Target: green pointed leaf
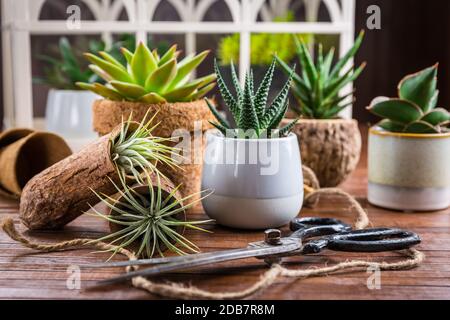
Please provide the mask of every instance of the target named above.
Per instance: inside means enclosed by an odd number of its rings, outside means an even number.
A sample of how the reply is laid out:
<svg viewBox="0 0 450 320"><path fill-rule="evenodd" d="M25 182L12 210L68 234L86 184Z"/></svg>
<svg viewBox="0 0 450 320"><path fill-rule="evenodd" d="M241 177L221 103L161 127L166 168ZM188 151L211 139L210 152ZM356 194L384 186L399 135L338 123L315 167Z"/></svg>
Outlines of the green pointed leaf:
<svg viewBox="0 0 450 320"><path fill-rule="evenodd" d="M145 87L146 81L148 78L157 68L157 63L153 55L147 46L142 42L140 42L136 49L130 64L133 75L137 83Z"/></svg>
<svg viewBox="0 0 450 320"><path fill-rule="evenodd" d="M231 62L230 66L232 82L234 86L236 94L238 98L237 100L239 101L242 94L242 90L241 89L239 80L234 66L233 62Z"/></svg>
<svg viewBox="0 0 450 320"><path fill-rule="evenodd" d="M427 109L430 110L434 109L437 105L439 96L439 90L436 90L432 98L431 98Z"/></svg>
<svg viewBox="0 0 450 320"><path fill-rule="evenodd" d="M214 69L217 76L217 82L220 93L225 103L228 107L234 118L237 120L240 118L240 112L241 112L235 99L232 95L224 81L216 60L215 59L214 65Z"/></svg>
<svg viewBox="0 0 450 320"><path fill-rule="evenodd" d="M160 66L161 66L166 63L170 60L177 57L174 56L177 49L177 45L176 44L172 46L171 46L167 52L159 59L158 64Z"/></svg>
<svg viewBox="0 0 450 320"><path fill-rule="evenodd" d="M226 128L218 123L213 122L209 121L210 124L212 125L217 129L224 135L222 136L226 136L227 132L227 128Z"/></svg>
<svg viewBox="0 0 450 320"><path fill-rule="evenodd" d="M266 111L263 118L261 122L261 128L267 128L269 124L271 124L273 119L278 117L281 112L282 112L284 107L285 107L292 78L293 73L292 72L289 78L285 84L282 89L273 101L272 103Z"/></svg>
<svg viewBox="0 0 450 320"><path fill-rule="evenodd" d="M288 76L291 74L293 75L293 79L296 86L298 86L300 90L306 92L310 91L310 88L303 79L298 76L291 67L290 67L282 60L277 56L275 56L279 65L280 65L285 74Z"/></svg>
<svg viewBox="0 0 450 320"><path fill-rule="evenodd" d="M226 129L230 129L231 128L230 125L226 119L222 117L222 116L216 108L209 100L205 98L205 100L210 110L215 117L219 123L220 126Z"/></svg>
<svg viewBox="0 0 450 320"><path fill-rule="evenodd" d="M257 136L260 132L260 127L256 111L254 105L253 96L251 90L251 80L250 75L251 74L247 73L245 79L245 86L243 91L241 117L239 123L239 129L246 130L254 130Z"/></svg>
<svg viewBox="0 0 450 320"><path fill-rule="evenodd" d="M435 97L437 84L437 72L438 64L423 70L417 73L409 75L402 79L398 86L399 96L402 99L410 101L417 105L425 112L429 111Z"/></svg>
<svg viewBox="0 0 450 320"><path fill-rule="evenodd" d="M59 47L62 57L66 64L79 69L79 65L72 51L72 48L67 38L66 37L62 37L59 42Z"/></svg>
<svg viewBox="0 0 450 320"><path fill-rule="evenodd" d="M407 133L427 134L433 134L441 132L439 130L428 123L421 121L417 121L410 124L406 127L404 132Z"/></svg>
<svg viewBox="0 0 450 320"><path fill-rule="evenodd" d="M274 58L261 83L255 95L254 99L254 103L258 118L258 119L262 119L266 108L267 102L270 86L272 82L275 66L276 60Z"/></svg>
<svg viewBox="0 0 450 320"><path fill-rule="evenodd" d="M187 60L185 59L181 62L179 63L177 72L175 77L172 81L171 86L170 84L170 89L174 88L181 82L190 75L191 72L197 68L200 63L204 60L209 53L209 50L207 50Z"/></svg>
<svg viewBox="0 0 450 320"><path fill-rule="evenodd" d="M385 119L380 122L376 125L387 131L392 132L398 132L396 133L402 132L406 129L405 125L400 123L394 122L390 120L386 119Z"/></svg>
<svg viewBox="0 0 450 320"><path fill-rule="evenodd" d="M352 48L345 54L343 58L338 61L334 67L330 75L331 80L332 79L336 77L340 74L341 71L350 60L356 54L360 47L364 38L365 33L364 30L362 30L356 40Z"/></svg>
<svg viewBox="0 0 450 320"><path fill-rule="evenodd" d="M90 70L103 79L107 82L108 82L114 79L112 77L102 69L96 65L92 64L88 66Z"/></svg>
<svg viewBox="0 0 450 320"><path fill-rule="evenodd" d="M334 46L328 53L323 64L323 66L321 70L321 73L325 82L328 82L330 72L334 56L335 51Z"/></svg>
<svg viewBox="0 0 450 320"><path fill-rule="evenodd" d="M357 70L353 71L353 69L349 69L342 77L336 78L334 82L330 83L326 90L324 92L324 101L328 101L336 97L342 88L343 88L348 84L356 80L364 70L366 66L366 63L362 63L360 67Z"/></svg>
<svg viewBox="0 0 450 320"><path fill-rule="evenodd" d="M127 49L128 48L122 47L120 50L123 55L125 58L128 64L131 65L131 62L133 58L134 54Z"/></svg>
<svg viewBox="0 0 450 320"><path fill-rule="evenodd" d="M111 55L108 53L104 51L100 51L99 54L103 59L115 65L120 68L124 71L126 72L126 68L117 60Z"/></svg>
<svg viewBox="0 0 450 320"><path fill-rule="evenodd" d="M411 102L405 100L395 99L390 99L380 102L371 104L368 110L378 116L397 122L404 124L408 124L415 121L419 120L423 114L421 110L418 106Z"/></svg>
<svg viewBox="0 0 450 320"><path fill-rule="evenodd" d="M307 47L306 46L303 42L304 41L299 41L297 37L294 37L297 49L297 53L298 53L302 68L302 70L305 76L304 78L308 79L309 84L313 84L317 81L318 73L315 66L312 58Z"/></svg>
<svg viewBox="0 0 450 320"><path fill-rule="evenodd" d="M101 84L97 83L90 84L77 82L76 85L85 90L89 90L107 99L115 101L119 101L124 100L124 98L121 94L116 91Z"/></svg>
<svg viewBox="0 0 450 320"><path fill-rule="evenodd" d="M171 59L170 61L160 67L159 67L150 74L145 82L145 89L148 91L158 92L162 91L167 88L170 83L174 78L176 74L177 65L175 59Z"/></svg>
<svg viewBox="0 0 450 320"><path fill-rule="evenodd" d="M120 68L113 64L94 55L89 53L85 53L84 56L92 63L98 66L115 79L119 81L134 83L133 79L131 78L129 74Z"/></svg>
<svg viewBox="0 0 450 320"><path fill-rule="evenodd" d="M422 117L421 121L426 122L433 126L441 125L441 124L450 122L450 113L446 110L442 108L438 108L429 112Z"/></svg>
<svg viewBox="0 0 450 320"><path fill-rule="evenodd" d="M138 101L154 104L166 103L167 102L165 98L161 96L154 92L151 92L139 98Z"/></svg>
<svg viewBox="0 0 450 320"><path fill-rule="evenodd" d="M289 135L294 127L297 123L300 118L300 116L289 123L285 126L279 129L278 131L278 135L281 137L285 137Z"/></svg>
<svg viewBox="0 0 450 320"><path fill-rule="evenodd" d="M142 96L146 94L145 90L142 86L135 84L117 81L112 80L114 81L110 81L110 83L121 95L134 99L140 98Z"/></svg>
<svg viewBox="0 0 450 320"><path fill-rule="evenodd" d="M288 109L289 105L288 101L287 100L284 106L279 112L270 122L267 127L268 130L276 129L285 116L286 113Z"/></svg>
<svg viewBox="0 0 450 320"><path fill-rule="evenodd" d="M185 97L184 101L193 101L198 100L202 98L208 94L216 85L216 83L211 83L203 87L186 98Z"/></svg>
<svg viewBox="0 0 450 320"><path fill-rule="evenodd" d="M197 83L193 82L192 82L180 87L172 90L165 93L164 96L169 102L174 102L181 101L185 98L191 94L197 89L198 85Z"/></svg>

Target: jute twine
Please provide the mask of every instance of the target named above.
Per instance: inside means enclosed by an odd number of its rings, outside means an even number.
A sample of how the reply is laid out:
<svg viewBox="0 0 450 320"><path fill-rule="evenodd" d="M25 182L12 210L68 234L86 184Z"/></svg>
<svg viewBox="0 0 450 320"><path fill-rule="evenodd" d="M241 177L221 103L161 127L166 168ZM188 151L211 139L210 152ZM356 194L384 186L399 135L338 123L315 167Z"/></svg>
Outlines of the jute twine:
<svg viewBox="0 0 450 320"><path fill-rule="evenodd" d="M318 268L298 269L288 269L278 264L273 264L270 269L262 274L259 280L252 285L242 290L230 292L211 292L192 286L187 286L177 283L158 283L139 276L132 279L132 286L145 290L150 293L170 298L183 299L240 299L248 297L263 290L275 283L281 277L300 279L310 277L324 276L344 270L362 271L369 267L375 267L381 270L401 270L413 268L422 263L425 258L424 254L415 249L409 249L398 252L407 259L391 263L383 262L375 262L356 260L342 262L335 265ZM92 242L92 239L77 239L51 244L37 243L29 240L16 230L12 217L1 222L1 227L10 238L31 249L44 252L51 252L86 248L87 246L102 250L114 250L132 260L138 259L134 253L126 249L102 242ZM324 189L314 190L317 186L314 181L314 173L307 179L311 186L305 186L305 205L315 205L321 196L337 195L346 198L356 214L354 229L365 229L370 223L367 214L358 202L349 194L339 189ZM138 266L126 267L127 272L137 270Z"/></svg>

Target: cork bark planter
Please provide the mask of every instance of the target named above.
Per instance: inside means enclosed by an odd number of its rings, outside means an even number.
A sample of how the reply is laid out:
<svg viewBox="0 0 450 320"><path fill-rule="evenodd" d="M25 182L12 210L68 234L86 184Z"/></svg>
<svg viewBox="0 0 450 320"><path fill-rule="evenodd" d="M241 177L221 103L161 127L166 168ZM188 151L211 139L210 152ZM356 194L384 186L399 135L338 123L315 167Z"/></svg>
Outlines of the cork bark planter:
<svg viewBox="0 0 450 320"><path fill-rule="evenodd" d="M77 153L59 162L43 171L28 182L23 191L20 203L20 217L23 223L30 229L54 229L62 227L82 214L90 208L90 204L93 205L97 203L98 199L91 189L101 194L111 195L117 192L112 182L119 183L119 177L115 166L111 159L111 141L120 133L120 125L111 133L102 137L85 147Z"/></svg>
<svg viewBox="0 0 450 320"><path fill-rule="evenodd" d="M444 209L450 207L450 171L448 167L450 163L450 133L442 134L405 134L388 132L378 127L370 128L369 135L368 164L368 200L371 204L390 209L406 211L432 211Z"/></svg>
<svg viewBox="0 0 450 320"><path fill-rule="evenodd" d="M37 174L61 160L73 154L65 141L60 137L54 134L46 132L37 132L27 129L13 129L0 134L0 195L17 199L19 198L26 183L30 180Z"/></svg>
<svg viewBox="0 0 450 320"><path fill-rule="evenodd" d="M344 182L349 175L353 172L359 161L361 149L361 135L356 120L345 119L315 120L300 119L294 128L292 132L296 134L299 142L301 153L302 163L313 170L317 176L321 187L335 187ZM287 124L290 120L285 118L282 125Z"/></svg>
<svg viewBox="0 0 450 320"><path fill-rule="evenodd" d="M182 103L150 104L144 103L121 101L113 101L102 99L94 102L93 107L93 120L94 130L101 135L107 134L124 119L128 119L132 114L132 119L138 122L142 121L147 112L152 116L157 112L154 123L161 123L152 131L153 135L166 138L174 136L180 136L189 146L185 149L190 149L189 155L184 154L188 161L181 164L179 169L174 169L163 167L159 169L176 185L181 185L180 191L183 197L200 192L203 156L205 142L202 138L205 131L213 128L209 121L216 121L204 100ZM191 201L197 200L200 196L199 195Z"/></svg>

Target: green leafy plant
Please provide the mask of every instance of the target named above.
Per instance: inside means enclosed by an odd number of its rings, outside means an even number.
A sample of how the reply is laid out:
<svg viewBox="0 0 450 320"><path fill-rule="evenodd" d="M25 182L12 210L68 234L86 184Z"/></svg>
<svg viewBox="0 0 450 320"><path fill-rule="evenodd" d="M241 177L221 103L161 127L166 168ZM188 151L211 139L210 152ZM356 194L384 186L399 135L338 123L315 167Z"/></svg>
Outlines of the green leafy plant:
<svg viewBox="0 0 450 320"><path fill-rule="evenodd" d="M437 81L438 63L417 73L409 75L402 79L398 86L398 98L379 97L373 100L368 109L372 114L385 118L377 125L387 131L394 132L412 133L427 134L449 132L448 126L450 123L450 113L446 110L442 108L436 108L438 100L439 92L437 89Z"/></svg>
<svg viewBox="0 0 450 320"><path fill-rule="evenodd" d="M138 182L143 183L141 176L146 172L157 173L162 175L157 168L158 163L166 165L170 167L177 167L172 157L177 149L166 145L170 138L162 138L153 136L151 131L159 125L159 123L150 128L156 114L147 122L147 115L135 130L130 130L133 123L130 119L122 123L121 129L117 138L111 140L111 157L120 175L125 179L126 176L131 176Z"/></svg>
<svg viewBox="0 0 450 320"><path fill-rule="evenodd" d="M191 101L199 99L208 93L215 85L215 75L211 74L194 80L190 80L190 75L205 58L209 51L205 51L197 55L189 55L179 62L176 61L179 54L175 44L161 57L156 50L151 51L142 41L133 53L125 48L121 50L123 55L126 59L127 65L123 64L106 52L99 52L100 57L89 53L84 54L91 63L90 69L105 80L107 84L78 82L77 85L83 89L90 90L108 99L116 101L135 101L149 103L158 103Z"/></svg>
<svg viewBox="0 0 450 320"><path fill-rule="evenodd" d="M291 61L295 54L295 45L294 40L291 34L285 33L269 34L271 33L251 33L250 60L253 65L270 65L274 52L285 61ZM221 65L228 65L239 61L240 43L240 35L237 33L226 37L221 38L218 48L218 57ZM275 17L274 22L291 22L295 21L294 12L288 11L286 15ZM308 43L313 36L306 34L298 34L294 36Z"/></svg>
<svg viewBox="0 0 450 320"><path fill-rule="evenodd" d="M105 241L112 240L110 244L115 244L120 248L125 248L134 243L138 244L137 256L146 255L149 259L156 253L163 257L164 247L175 253L182 255L189 253L195 253L199 251L196 245L181 234L187 228L209 232L197 225L209 222L212 220L198 221L185 221L185 211L202 199L189 202L193 195L179 199L175 196L179 187L175 188L169 193L162 188L160 177L156 174L157 180L154 184L148 176L144 188L148 188L146 192L138 191L134 188L129 187L122 178L121 182L122 186L114 185L120 197L116 198L105 195L96 194L99 198L111 211L110 215L103 214L94 208L92 208L95 215L108 221L119 230L94 241ZM112 254L117 254L117 248Z"/></svg>
<svg viewBox="0 0 450 320"><path fill-rule="evenodd" d="M360 47L364 36L364 31L361 31L352 48L333 66L334 52L334 48L330 50L326 56L323 55L323 47L319 44L318 56L315 65L313 59L305 43L294 38L300 63L302 70L301 74L294 74L292 91L298 102L299 107L292 109L304 118L321 119L329 119L336 118L340 112L350 105L352 102L347 103L348 98L353 96L354 92L343 96L339 94L343 87L357 79L364 69L366 64L364 63L355 70L353 66L349 67L345 72L341 72ZM287 74L291 74L293 71L281 58L277 57L278 63Z"/></svg>
<svg viewBox="0 0 450 320"><path fill-rule="evenodd" d="M237 96L234 97L225 83L218 67L217 62L215 62L215 69L219 90L224 101L227 105L234 119L236 126L232 126L217 110L213 104L207 99L205 99L210 109L215 116L218 122L211 123L225 135L229 137L230 133L234 137L257 138L279 136L287 136L290 132L297 120L293 121L283 128L277 129L285 114L288 108L288 94L292 77L292 73L281 90L271 104L267 106L268 95L272 80L276 62L274 58L271 64L258 88L255 93L253 75L251 70L246 75L244 88L241 88L233 65L231 65L231 74L234 87Z"/></svg>

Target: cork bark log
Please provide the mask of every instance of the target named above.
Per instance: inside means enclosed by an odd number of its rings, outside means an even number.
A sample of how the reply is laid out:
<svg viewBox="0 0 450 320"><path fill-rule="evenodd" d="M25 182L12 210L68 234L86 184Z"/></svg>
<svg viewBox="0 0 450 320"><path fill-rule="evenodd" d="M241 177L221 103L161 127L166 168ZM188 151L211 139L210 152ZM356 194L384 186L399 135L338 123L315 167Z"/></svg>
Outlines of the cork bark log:
<svg viewBox="0 0 450 320"><path fill-rule="evenodd" d="M315 173L319 181L321 187L335 187L345 181L354 170L358 164L361 150L361 135L356 120L339 119L333 120L312 120L300 119L292 131L297 135L301 151L302 164L312 169ZM282 123L286 124L291 120L285 119Z"/></svg>
<svg viewBox="0 0 450 320"><path fill-rule="evenodd" d="M118 183L119 179L116 169L110 157L110 138L118 133L115 129L113 133L104 136L84 148L79 152L57 163L34 177L25 187L22 194L20 204L20 217L23 223L30 229L54 229L62 227L82 214L89 209L91 205L98 203L98 199L91 189L101 194L103 193L109 195L114 194L116 190L111 181Z"/></svg>
<svg viewBox="0 0 450 320"><path fill-rule="evenodd" d="M183 103L151 104L122 101L112 101L103 99L95 101L93 105L93 118L94 130L101 135L109 133L116 125L120 123L122 118L127 119L132 115L132 121L141 122L148 111L148 119L157 112L153 123L160 123L152 133L153 135L166 138L171 137L176 130L182 130L190 133L191 139L190 164L180 164L180 169L173 169L163 166L159 169L177 185L181 184L180 190L183 197L196 193L201 192L201 180L203 156L205 144L201 142L200 147L194 148L194 131L199 129L203 133L207 130L214 128L208 121L216 121L213 115L210 111L205 101L201 100ZM200 197L198 194L195 199Z"/></svg>

